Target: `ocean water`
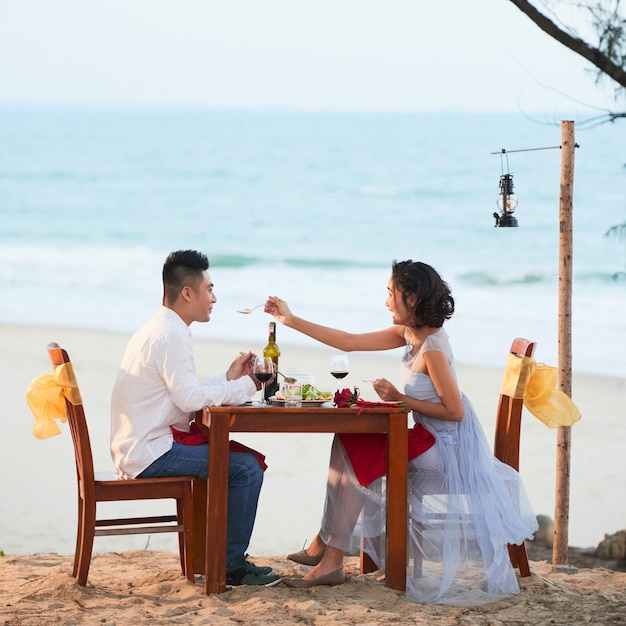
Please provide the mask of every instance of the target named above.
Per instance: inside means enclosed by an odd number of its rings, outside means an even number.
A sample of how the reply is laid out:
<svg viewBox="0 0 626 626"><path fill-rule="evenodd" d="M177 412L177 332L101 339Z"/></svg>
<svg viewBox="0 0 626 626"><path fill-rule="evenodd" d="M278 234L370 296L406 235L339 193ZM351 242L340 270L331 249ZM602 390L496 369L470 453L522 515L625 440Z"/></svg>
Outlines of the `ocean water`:
<svg viewBox="0 0 626 626"><path fill-rule="evenodd" d="M557 365L560 149L510 153L507 161L497 151L559 146L561 117L545 116L540 123L520 115L290 113L169 110L0 109L0 323L94 329L130 334L151 317L161 301L161 265L171 249L196 248L208 253L217 300L210 323L191 327L196 338L235 341L258 352L266 342L268 317L259 310L245 317L235 309L259 304L271 293L285 298L297 313L323 323L358 331L386 327L391 321L384 304L391 261L411 258L435 265L451 285L458 310L446 325L459 362L502 368L503 355L516 335L538 340L537 360ZM577 124L575 164L572 342L574 371L626 377L626 276L626 241L608 240L603 234L613 225L623 222L626 216L624 127L617 125L587 129ZM5 552L73 551L74 489L69 465L67 484L55 471L52 485L33 502L20 484L7 485L2 497L19 516L0 522ZM575 476L571 538L574 545L596 545L604 533L619 529L619 500L596 484L618 483L622 474L618 458L591 418L580 421L585 445L574 457L590 459ZM275 518L282 493L300 492L299 476L288 487L275 476L267 482L252 549L275 555L300 548L287 542ZM529 486L540 503L537 513L552 514L552 487L541 499L537 494L551 482L554 445L544 432L527 449L537 454L524 466ZM289 540L298 542L318 523L328 442L306 442L318 479L306 487L312 510L304 512L297 531L291 519ZM505 171L513 172L520 228L494 229L499 177ZM51 467L68 453L69 439L59 437L36 453L42 467ZM312 341L280 326L277 337L284 354ZM40 497L65 514L40 525ZM141 547L146 538L122 538L109 550ZM622 424L623 407L617 403L603 423ZM150 538L150 547L176 550L174 539ZM614 460L600 465L583 454L588 448ZM298 446L286 467L303 462ZM32 437L12 421L20 437Z"/></svg>
<svg viewBox="0 0 626 626"><path fill-rule="evenodd" d="M194 336L233 340L258 351L266 341L268 317L260 311L246 317L235 312L238 307L259 305L271 293L285 298L297 313L323 323L359 331L385 327L391 322L384 304L391 261L411 258L435 265L452 287L458 310L447 325L458 361L471 364L502 366L502 355L516 335L538 340L537 360L557 365L560 149L492 155L504 147L507 151L560 146L560 116L531 120L520 114L377 114L201 111L199 110L0 109L0 323L88 328L131 333L151 317L161 300L161 265L170 250L193 247L207 252L218 301L210 323L193 327ZM626 214L624 128L616 125L587 128L577 123L574 188L574 233L572 338L574 371L626 377L626 352L620 349L626 330L626 242L604 237L610 226L623 222ZM520 228L494 229L499 176L509 170L514 176ZM298 345L310 340L279 327L279 344Z"/></svg>

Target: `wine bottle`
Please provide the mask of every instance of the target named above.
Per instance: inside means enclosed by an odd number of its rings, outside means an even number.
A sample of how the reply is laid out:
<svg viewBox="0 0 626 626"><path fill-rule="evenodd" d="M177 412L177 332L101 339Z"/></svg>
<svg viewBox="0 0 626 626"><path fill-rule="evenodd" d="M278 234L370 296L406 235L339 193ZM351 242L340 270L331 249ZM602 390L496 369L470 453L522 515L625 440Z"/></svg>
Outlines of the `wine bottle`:
<svg viewBox="0 0 626 626"><path fill-rule="evenodd" d="M279 390L278 369L278 362L280 354L280 350L276 342L276 322L273 321L269 323L269 333L268 342L263 350L263 356L267 357L271 357L275 365L276 377L273 381L265 386L265 400L274 395Z"/></svg>

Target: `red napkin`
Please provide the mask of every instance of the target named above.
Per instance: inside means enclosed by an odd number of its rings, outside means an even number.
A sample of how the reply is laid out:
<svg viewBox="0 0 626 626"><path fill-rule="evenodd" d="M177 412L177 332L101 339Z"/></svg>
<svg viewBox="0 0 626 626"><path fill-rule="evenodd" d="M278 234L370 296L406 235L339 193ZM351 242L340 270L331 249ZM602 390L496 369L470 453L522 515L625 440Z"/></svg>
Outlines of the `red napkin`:
<svg viewBox="0 0 626 626"><path fill-rule="evenodd" d="M184 445L200 445L209 442L209 437L202 432L195 422L190 423L190 432L182 431L170 426L175 441ZM265 461L266 456L259 452L235 441L229 441L229 451L236 452L245 452L253 454L257 460L261 468L265 471L268 467Z"/></svg>
<svg viewBox="0 0 626 626"><path fill-rule="evenodd" d="M376 479L386 474L387 468L387 436L383 433L357 433L353 434L339 434L338 436L349 458L358 481L362 486L366 486ZM413 428L408 430L408 460L411 460L428 450L435 442L435 437L420 424L415 424Z"/></svg>
<svg viewBox="0 0 626 626"><path fill-rule="evenodd" d="M387 468L387 436L383 433L356 433L354 434L337 434L351 462L358 481L362 486L366 486L376 479L386 474ZM420 424L415 424L413 428L408 430L408 460L411 460L428 450L435 442L435 437ZM399 403L377 402L366 401L361 399L358 387L354 387L353 391L349 389L337 390L334 397L335 405L339 407L349 407L355 405L360 406L359 415L365 407L382 407L397 406Z"/></svg>

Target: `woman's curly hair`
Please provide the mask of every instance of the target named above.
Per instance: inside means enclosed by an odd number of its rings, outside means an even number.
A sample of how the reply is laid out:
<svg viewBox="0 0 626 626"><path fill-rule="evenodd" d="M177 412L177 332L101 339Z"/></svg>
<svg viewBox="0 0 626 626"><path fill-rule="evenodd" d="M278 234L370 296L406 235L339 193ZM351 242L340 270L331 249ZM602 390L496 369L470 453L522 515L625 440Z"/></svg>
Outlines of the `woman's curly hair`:
<svg viewBox="0 0 626 626"><path fill-rule="evenodd" d="M434 268L424 263L410 260L398 262L394 260L392 264L392 279L395 287L401 293L404 304L408 306L407 297L413 294L418 298L413 310L414 318L414 327L419 328L425 326L439 328L443 325L444 321L451 318L455 308L455 304L449 286L441 277Z"/></svg>

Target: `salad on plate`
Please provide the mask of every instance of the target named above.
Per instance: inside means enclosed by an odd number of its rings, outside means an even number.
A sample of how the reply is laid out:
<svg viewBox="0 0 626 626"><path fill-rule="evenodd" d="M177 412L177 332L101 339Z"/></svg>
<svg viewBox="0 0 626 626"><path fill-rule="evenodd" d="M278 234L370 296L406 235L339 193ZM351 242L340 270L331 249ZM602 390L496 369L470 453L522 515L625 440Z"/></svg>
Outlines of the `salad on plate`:
<svg viewBox="0 0 626 626"><path fill-rule="evenodd" d="M333 394L328 391L323 391L311 384L303 384L302 393L302 401L329 401L333 399ZM278 400L284 400L284 396L282 390L276 391L275 398Z"/></svg>

